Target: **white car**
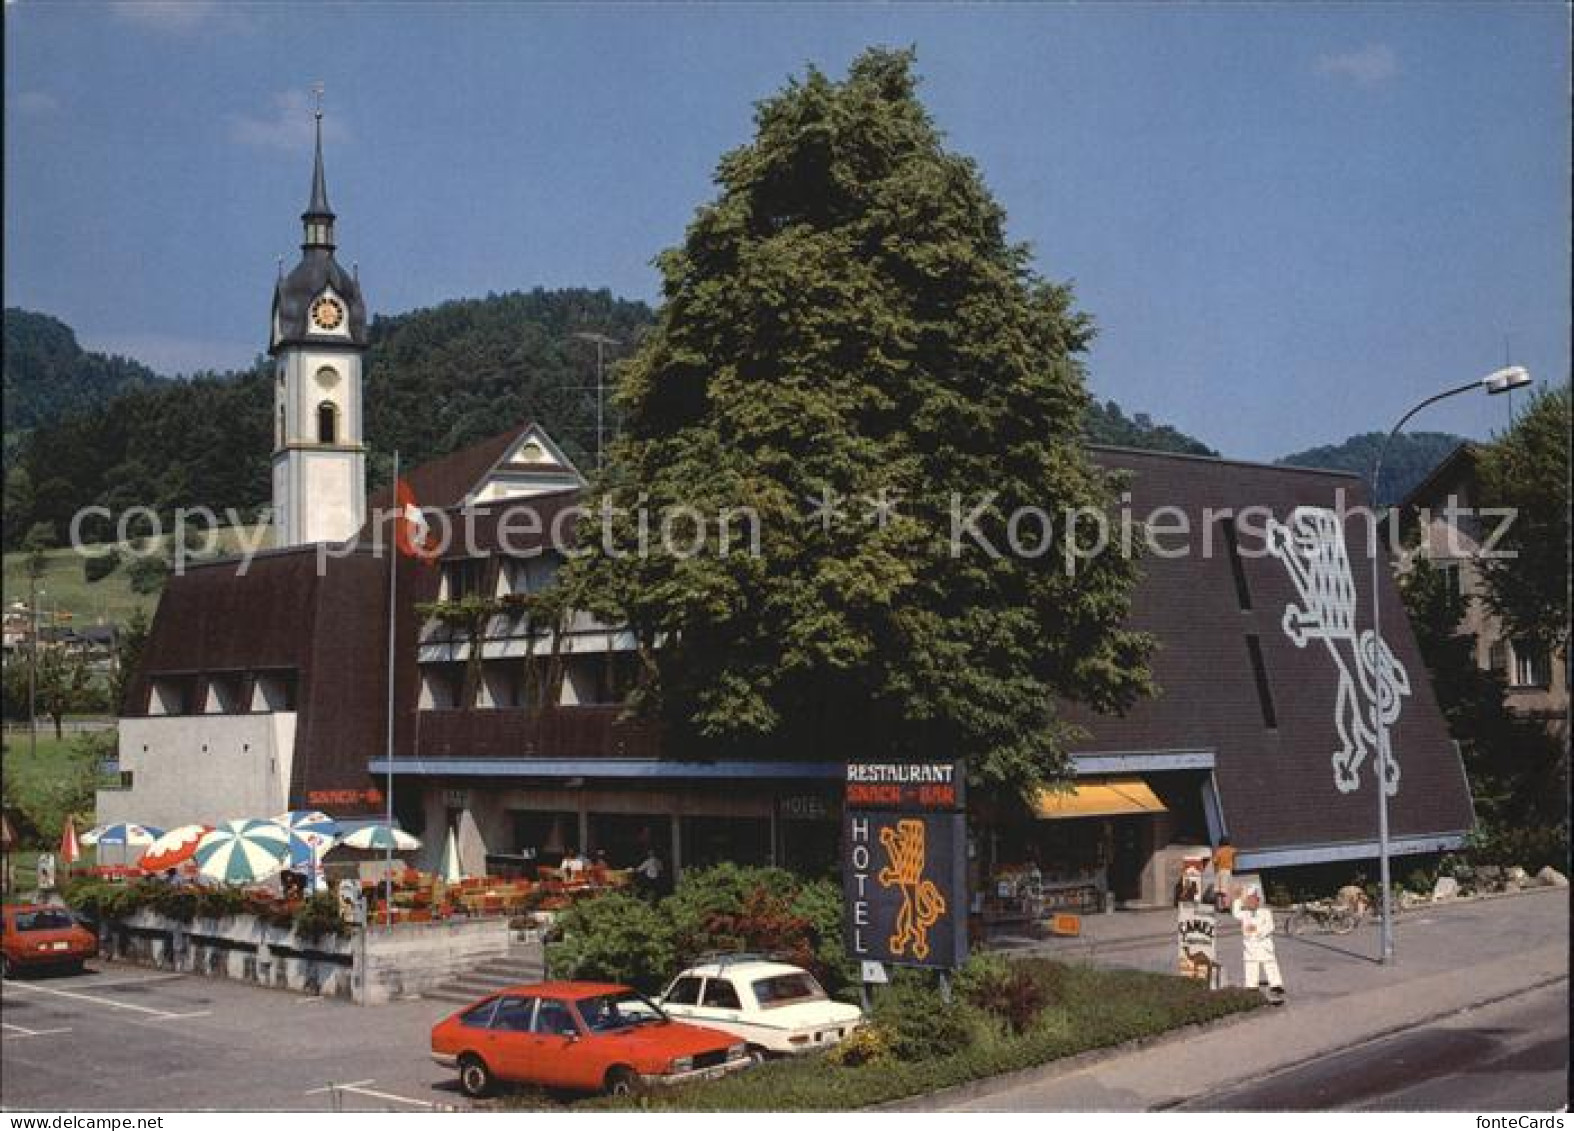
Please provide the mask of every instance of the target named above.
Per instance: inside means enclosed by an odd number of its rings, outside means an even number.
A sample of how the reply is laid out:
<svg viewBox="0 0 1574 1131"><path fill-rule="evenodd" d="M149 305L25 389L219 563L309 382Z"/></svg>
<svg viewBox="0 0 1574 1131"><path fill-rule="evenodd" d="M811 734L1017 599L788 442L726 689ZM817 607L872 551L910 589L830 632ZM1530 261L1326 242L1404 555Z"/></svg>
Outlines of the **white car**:
<svg viewBox="0 0 1574 1131"><path fill-rule="evenodd" d="M831 1047L851 1033L864 1020L857 1006L831 1000L813 975L799 967L753 955L739 955L704 960L676 976L661 999L662 1008L674 1018L730 1033L746 1041L753 1056L798 1054Z"/></svg>

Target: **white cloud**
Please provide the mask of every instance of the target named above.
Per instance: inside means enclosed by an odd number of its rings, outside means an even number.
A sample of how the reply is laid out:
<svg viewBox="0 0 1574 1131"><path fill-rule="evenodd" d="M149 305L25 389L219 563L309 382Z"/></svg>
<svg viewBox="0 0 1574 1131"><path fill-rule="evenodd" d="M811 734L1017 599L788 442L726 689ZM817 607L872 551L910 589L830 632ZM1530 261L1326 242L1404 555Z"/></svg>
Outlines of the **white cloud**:
<svg viewBox="0 0 1574 1131"><path fill-rule="evenodd" d="M12 98L10 104L12 109L23 115L38 117L54 114L60 110L60 102L53 96L44 91L31 90L22 92Z"/></svg>
<svg viewBox="0 0 1574 1131"><path fill-rule="evenodd" d="M193 31L205 24L220 11L216 0L117 0L112 6L115 15L125 21L158 31L182 34Z"/></svg>
<svg viewBox="0 0 1574 1131"><path fill-rule="evenodd" d="M293 89L275 94L268 110L258 115L231 115L230 120L230 135L232 140L242 144L289 153L310 151L314 138L314 121L312 105L304 91ZM324 136L326 140L342 140L346 135L342 121L330 114L324 117Z"/></svg>
<svg viewBox="0 0 1574 1131"><path fill-rule="evenodd" d="M1371 43L1349 51L1321 55L1316 61L1317 73L1352 82L1363 87L1375 86L1392 78L1399 72L1398 60L1394 51L1386 44Z"/></svg>

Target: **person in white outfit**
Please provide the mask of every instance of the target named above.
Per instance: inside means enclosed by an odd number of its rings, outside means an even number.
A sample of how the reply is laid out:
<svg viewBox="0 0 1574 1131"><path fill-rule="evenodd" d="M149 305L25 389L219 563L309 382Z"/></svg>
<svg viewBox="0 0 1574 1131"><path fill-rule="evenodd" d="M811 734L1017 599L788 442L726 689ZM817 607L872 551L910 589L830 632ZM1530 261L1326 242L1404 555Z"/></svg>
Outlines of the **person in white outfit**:
<svg viewBox="0 0 1574 1131"><path fill-rule="evenodd" d="M1270 992L1276 1000L1282 999L1285 992L1275 949L1274 936L1274 922L1272 910L1262 905L1261 892L1257 887L1250 887L1232 904L1232 914L1240 923L1243 942L1244 986L1256 989L1265 975Z"/></svg>

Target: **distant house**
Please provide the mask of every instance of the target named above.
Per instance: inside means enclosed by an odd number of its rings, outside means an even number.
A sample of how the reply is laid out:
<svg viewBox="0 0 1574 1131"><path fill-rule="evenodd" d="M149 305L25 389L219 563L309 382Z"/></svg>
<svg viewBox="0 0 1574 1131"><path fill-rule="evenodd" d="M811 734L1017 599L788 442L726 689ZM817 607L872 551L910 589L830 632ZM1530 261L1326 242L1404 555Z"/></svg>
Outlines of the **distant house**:
<svg viewBox="0 0 1574 1131"><path fill-rule="evenodd" d="M1484 600L1484 582L1480 556L1483 544L1490 540L1496 520L1479 518L1479 446L1466 442L1453 450L1399 505L1400 519L1408 536L1417 541L1410 555L1424 557L1440 572L1454 592L1469 599L1459 632L1475 636L1477 666L1497 672L1507 684L1506 704L1513 712L1542 721L1552 734L1567 739L1569 708L1569 671L1567 654L1553 654L1526 641L1512 638Z"/></svg>

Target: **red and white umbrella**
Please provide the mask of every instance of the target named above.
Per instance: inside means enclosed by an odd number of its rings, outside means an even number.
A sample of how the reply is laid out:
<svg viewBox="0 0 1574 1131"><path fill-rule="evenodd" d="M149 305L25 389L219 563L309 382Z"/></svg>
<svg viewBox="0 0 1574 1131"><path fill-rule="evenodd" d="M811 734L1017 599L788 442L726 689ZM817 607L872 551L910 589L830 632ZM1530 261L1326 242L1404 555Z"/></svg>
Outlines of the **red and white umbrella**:
<svg viewBox="0 0 1574 1131"><path fill-rule="evenodd" d="M192 858L203 836L213 828L205 824L188 824L170 830L155 840L146 850L138 862L144 873L162 873Z"/></svg>
<svg viewBox="0 0 1574 1131"><path fill-rule="evenodd" d="M68 815L65 822L60 845L59 856L62 862L69 864L76 862L81 856L80 846L72 818Z"/></svg>

